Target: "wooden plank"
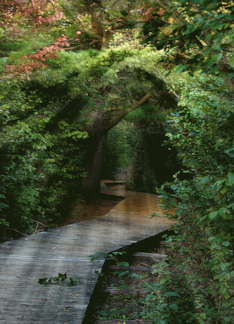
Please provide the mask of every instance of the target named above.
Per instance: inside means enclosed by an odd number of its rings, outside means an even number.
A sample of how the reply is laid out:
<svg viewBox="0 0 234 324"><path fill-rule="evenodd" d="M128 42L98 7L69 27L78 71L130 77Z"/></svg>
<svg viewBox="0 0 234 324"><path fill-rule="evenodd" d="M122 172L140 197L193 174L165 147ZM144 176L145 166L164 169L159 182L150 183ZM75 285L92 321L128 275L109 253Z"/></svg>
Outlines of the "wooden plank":
<svg viewBox="0 0 234 324"><path fill-rule="evenodd" d="M142 266L123 266L111 265L107 267L108 272L109 271L129 271L131 273L150 273L152 272L152 268L149 266L150 267Z"/></svg>
<svg viewBox="0 0 234 324"><path fill-rule="evenodd" d="M174 222L163 217L157 217L150 219L151 211L158 211L162 214L159 206L157 197L153 195L128 192L125 200L120 202L117 206L106 215L78 223L65 226L51 231L34 234L22 239L5 242L0 245L0 323L13 324L51 323L58 324L66 323L81 324L85 315L88 304L96 284L98 277L97 273L101 271L107 253L123 248L161 232L168 230ZM54 277L59 273L66 273L68 278L80 277L82 283L75 286L69 286L64 282L58 285L50 285L44 286L39 284L38 279ZM89 255L99 254L98 258L91 262Z"/></svg>
<svg viewBox="0 0 234 324"><path fill-rule="evenodd" d="M159 263L169 255L164 254L154 253L137 252L132 255L132 261L143 263L148 263L146 264L152 265L156 263Z"/></svg>
<svg viewBox="0 0 234 324"><path fill-rule="evenodd" d="M108 287L106 288L101 290L102 293L114 295L126 295L126 294L134 296L145 296L148 292L149 294L149 290L145 289L134 289L126 288L120 289L117 287Z"/></svg>

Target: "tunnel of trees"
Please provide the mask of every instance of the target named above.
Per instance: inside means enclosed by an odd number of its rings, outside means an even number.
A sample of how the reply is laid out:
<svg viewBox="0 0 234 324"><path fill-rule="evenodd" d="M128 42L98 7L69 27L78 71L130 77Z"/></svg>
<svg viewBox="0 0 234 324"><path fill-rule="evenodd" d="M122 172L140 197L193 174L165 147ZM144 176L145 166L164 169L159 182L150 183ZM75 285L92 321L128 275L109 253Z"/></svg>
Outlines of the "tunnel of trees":
<svg viewBox="0 0 234 324"><path fill-rule="evenodd" d="M37 223L58 224L65 216L72 202L80 196L89 201L97 200L99 195L99 182L102 177L116 179L124 174L130 189L160 194L168 207L176 203L175 215L179 222L175 228L176 236L171 264L174 270L170 273L164 270L165 288L172 292L171 296L159 295L160 302L175 305L162 310L160 317L161 323L231 323L233 302L233 202L234 169L233 122L233 1L181 0L132 1L118 0L83 1L69 0L3 0L0 5L1 20L0 25L0 211L1 240L20 233L32 233ZM178 295L189 294L194 309L181 309Z"/></svg>

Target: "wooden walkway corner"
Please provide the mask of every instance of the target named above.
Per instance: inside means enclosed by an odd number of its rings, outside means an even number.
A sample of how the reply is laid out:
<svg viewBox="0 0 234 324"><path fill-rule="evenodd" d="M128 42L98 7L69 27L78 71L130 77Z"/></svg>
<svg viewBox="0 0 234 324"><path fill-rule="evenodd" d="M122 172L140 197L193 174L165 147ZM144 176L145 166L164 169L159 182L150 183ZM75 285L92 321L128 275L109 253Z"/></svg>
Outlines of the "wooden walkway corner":
<svg viewBox="0 0 234 324"><path fill-rule="evenodd" d="M127 192L119 186L119 195L124 195L128 197L123 200L105 216L98 217L49 231L31 235L26 238L11 241L0 244L0 279L1 283L0 292L0 323L13 324L29 324L33 323L56 324L81 324L97 281L98 275L105 261L106 254L170 229L174 222L163 216L163 210L158 206L159 201L156 195L143 193ZM66 274L68 278L59 284L39 285L38 280L44 278L56 277L59 273ZM103 182L102 187L103 192L113 194L115 189L107 189ZM154 212L158 212L159 216L151 219L150 215ZM78 277L78 282L73 286L68 284ZM99 255L95 260L91 261L90 255Z"/></svg>

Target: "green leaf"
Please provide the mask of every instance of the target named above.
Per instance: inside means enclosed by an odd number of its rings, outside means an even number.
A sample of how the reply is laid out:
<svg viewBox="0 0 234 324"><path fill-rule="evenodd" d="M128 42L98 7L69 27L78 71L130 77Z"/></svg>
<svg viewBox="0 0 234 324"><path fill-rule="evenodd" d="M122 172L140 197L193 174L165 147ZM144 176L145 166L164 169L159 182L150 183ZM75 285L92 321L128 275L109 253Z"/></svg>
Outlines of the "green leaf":
<svg viewBox="0 0 234 324"><path fill-rule="evenodd" d="M167 278L163 278L160 282L160 284L163 284L167 282L169 280Z"/></svg>
<svg viewBox="0 0 234 324"><path fill-rule="evenodd" d="M217 189L218 191L222 188L223 184L225 181L225 179L221 179L221 180L216 181L214 185L216 187L216 191Z"/></svg>
<svg viewBox="0 0 234 324"><path fill-rule="evenodd" d="M169 305L169 307L170 308L175 311L178 311L178 305L176 304L173 304Z"/></svg>
<svg viewBox="0 0 234 324"><path fill-rule="evenodd" d="M38 283L42 285L44 284L48 284L47 283L48 278L42 278L38 280Z"/></svg>
<svg viewBox="0 0 234 324"><path fill-rule="evenodd" d="M220 216L224 219L226 219L230 218L230 213L229 209L225 208L220 208L218 212Z"/></svg>
<svg viewBox="0 0 234 324"><path fill-rule="evenodd" d="M179 65L177 68L176 72L179 73L180 73L188 69L188 66L186 65Z"/></svg>
<svg viewBox="0 0 234 324"><path fill-rule="evenodd" d="M69 279L70 281L69 285L70 283L70 286L75 286L75 280L74 282L73 278L70 277Z"/></svg>
<svg viewBox="0 0 234 324"><path fill-rule="evenodd" d="M126 16L124 17L128 16L128 12L124 10L120 11L121 15Z"/></svg>
<svg viewBox="0 0 234 324"><path fill-rule="evenodd" d="M234 57L232 57L229 62L230 65L233 69L234 67Z"/></svg>
<svg viewBox="0 0 234 324"><path fill-rule="evenodd" d="M233 186L234 184L234 172L229 172L227 176L228 178L227 183L226 181L227 186Z"/></svg>
<svg viewBox="0 0 234 324"><path fill-rule="evenodd" d="M212 50L219 51L220 50L220 46L218 44L214 44L213 46L212 44Z"/></svg>
<svg viewBox="0 0 234 324"><path fill-rule="evenodd" d="M139 279L140 277L140 275L136 273L132 273L131 276L131 277L135 279Z"/></svg>
<svg viewBox="0 0 234 324"><path fill-rule="evenodd" d="M214 212L209 213L209 217L211 221L212 220L216 218L218 214L218 211L214 211Z"/></svg>
<svg viewBox="0 0 234 324"><path fill-rule="evenodd" d="M225 194L228 190L227 186L224 186L220 191L221 194Z"/></svg>
<svg viewBox="0 0 234 324"><path fill-rule="evenodd" d="M122 266L129 267L129 263L124 261L125 262L118 262L118 264L117 264L120 268Z"/></svg>
<svg viewBox="0 0 234 324"><path fill-rule="evenodd" d="M226 300L230 298L230 296L227 292L225 295L224 293L224 297Z"/></svg>
<svg viewBox="0 0 234 324"><path fill-rule="evenodd" d="M155 217L158 217L159 215L159 213L158 212L154 212L150 217L151 219Z"/></svg>
<svg viewBox="0 0 234 324"><path fill-rule="evenodd" d="M211 56L211 61L213 62L217 62L222 58L223 54L224 53L219 53Z"/></svg>
<svg viewBox="0 0 234 324"><path fill-rule="evenodd" d="M64 281L67 277L66 273L63 274L61 273L58 274L58 279L62 281Z"/></svg>

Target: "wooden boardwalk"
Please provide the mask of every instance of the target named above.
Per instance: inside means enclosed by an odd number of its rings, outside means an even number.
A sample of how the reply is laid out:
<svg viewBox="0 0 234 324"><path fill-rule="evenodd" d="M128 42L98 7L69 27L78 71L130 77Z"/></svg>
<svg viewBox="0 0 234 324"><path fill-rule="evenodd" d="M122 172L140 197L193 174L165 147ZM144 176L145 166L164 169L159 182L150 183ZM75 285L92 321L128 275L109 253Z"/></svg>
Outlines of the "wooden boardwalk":
<svg viewBox="0 0 234 324"><path fill-rule="evenodd" d="M117 206L104 216L69 225L50 231L32 235L18 240L2 243L0 249L0 323L14 324L19 323L27 324L31 323L62 324L81 324L98 278L97 272L101 271L107 253L133 244L139 241L169 229L174 222L163 217L157 196L143 193L126 192L120 187L117 194L128 197L120 202ZM82 281L74 286L67 286L68 279L57 285L39 285L38 279L54 277L59 273L65 274L74 279L79 276ZM101 252L99 259L92 261L89 256ZM102 192L114 194L114 189L107 190L102 183ZM161 216L150 219L150 215L154 212L158 212Z"/></svg>

